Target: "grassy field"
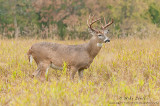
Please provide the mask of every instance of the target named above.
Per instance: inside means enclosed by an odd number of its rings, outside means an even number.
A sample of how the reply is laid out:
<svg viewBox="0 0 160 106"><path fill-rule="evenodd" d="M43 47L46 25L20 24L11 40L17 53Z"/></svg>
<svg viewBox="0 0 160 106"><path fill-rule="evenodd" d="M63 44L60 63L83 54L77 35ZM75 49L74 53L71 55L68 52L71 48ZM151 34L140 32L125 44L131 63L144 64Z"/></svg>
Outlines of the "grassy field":
<svg viewBox="0 0 160 106"><path fill-rule="evenodd" d="M78 80L78 76L77 73L74 82L70 81L68 73L64 71L49 69L48 81L42 82L35 78L31 78L31 74L37 67L35 63L31 64L29 62L26 54L31 45L37 42L40 42L44 40L24 40L25 39L14 40L0 40L0 105L24 105L31 106L38 105L43 106L48 105L52 106L61 105L86 105L90 106L101 105L123 104L126 105L130 103L138 105L145 104L156 105L160 105L160 40L158 39L131 39L113 39L110 43L104 44L100 52L96 57L90 67L90 68L84 71L84 79L81 81ZM85 42L83 41L55 41L55 42L67 44L80 44ZM54 42L51 40L45 40L46 41Z"/></svg>

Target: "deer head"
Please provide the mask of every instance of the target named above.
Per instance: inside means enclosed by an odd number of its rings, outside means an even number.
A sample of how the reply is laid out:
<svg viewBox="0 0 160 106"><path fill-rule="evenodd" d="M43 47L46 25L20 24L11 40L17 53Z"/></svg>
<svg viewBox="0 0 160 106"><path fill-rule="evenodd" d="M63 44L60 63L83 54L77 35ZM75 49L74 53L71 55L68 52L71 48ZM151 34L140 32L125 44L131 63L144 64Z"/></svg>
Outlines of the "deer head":
<svg viewBox="0 0 160 106"><path fill-rule="evenodd" d="M106 23L106 21L104 17L103 17L105 24L106 25L102 25L101 28L100 30L99 30L92 28L92 25L98 21L100 21L101 25L102 24L101 19L102 18L99 18L95 20L94 21L94 16L89 16L89 20L87 20L88 27L90 31L90 32L92 35L97 37L98 41L98 43L103 43L110 42L110 40L107 36L107 33L110 31L106 28L109 26L113 23L113 19L112 18L111 22Z"/></svg>

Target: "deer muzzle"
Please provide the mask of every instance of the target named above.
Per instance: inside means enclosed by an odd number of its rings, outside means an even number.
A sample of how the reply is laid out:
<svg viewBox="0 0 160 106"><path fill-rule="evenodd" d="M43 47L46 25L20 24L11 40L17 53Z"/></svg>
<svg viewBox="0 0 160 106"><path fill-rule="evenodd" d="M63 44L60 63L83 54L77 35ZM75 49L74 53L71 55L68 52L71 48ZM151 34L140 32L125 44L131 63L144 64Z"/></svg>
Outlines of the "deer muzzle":
<svg viewBox="0 0 160 106"><path fill-rule="evenodd" d="M105 39L104 42L106 43L111 41L109 39Z"/></svg>

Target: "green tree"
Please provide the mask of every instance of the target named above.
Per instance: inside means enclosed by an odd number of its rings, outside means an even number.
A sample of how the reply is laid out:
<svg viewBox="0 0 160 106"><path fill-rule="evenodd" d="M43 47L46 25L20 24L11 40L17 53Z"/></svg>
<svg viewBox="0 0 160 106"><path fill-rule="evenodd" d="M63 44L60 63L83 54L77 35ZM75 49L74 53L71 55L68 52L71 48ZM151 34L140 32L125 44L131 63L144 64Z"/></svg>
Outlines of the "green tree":
<svg viewBox="0 0 160 106"><path fill-rule="evenodd" d="M156 25L160 27L160 10L159 6L154 3L150 5L148 11L149 14L151 19L152 23L156 24L158 24Z"/></svg>

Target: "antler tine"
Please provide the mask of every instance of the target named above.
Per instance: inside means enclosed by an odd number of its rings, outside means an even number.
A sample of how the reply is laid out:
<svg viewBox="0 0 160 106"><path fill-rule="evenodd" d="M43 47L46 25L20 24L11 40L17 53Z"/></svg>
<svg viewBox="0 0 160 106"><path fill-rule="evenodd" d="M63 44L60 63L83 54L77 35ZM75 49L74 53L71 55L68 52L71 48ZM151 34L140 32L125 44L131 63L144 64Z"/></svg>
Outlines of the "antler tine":
<svg viewBox="0 0 160 106"><path fill-rule="evenodd" d="M113 23L113 19L112 18L111 22L108 22L107 25L105 21L105 26L100 27L103 29L103 30L109 26Z"/></svg>
<svg viewBox="0 0 160 106"><path fill-rule="evenodd" d="M104 15L103 18L105 24L106 26L106 21ZM102 23L101 29L104 29L104 27Z"/></svg>
<svg viewBox="0 0 160 106"><path fill-rule="evenodd" d="M91 15L91 23L93 21L94 15Z"/></svg>
<svg viewBox="0 0 160 106"><path fill-rule="evenodd" d="M103 26L102 21L100 19L101 26Z"/></svg>
<svg viewBox="0 0 160 106"><path fill-rule="evenodd" d="M92 17L91 25L100 20L102 18L99 18L95 20L94 19L94 14Z"/></svg>
<svg viewBox="0 0 160 106"><path fill-rule="evenodd" d="M87 24L90 29L91 19L91 15L90 13L89 18L87 21Z"/></svg>
<svg viewBox="0 0 160 106"><path fill-rule="evenodd" d="M104 15L103 18L106 26L106 21Z"/></svg>
<svg viewBox="0 0 160 106"><path fill-rule="evenodd" d="M97 32L98 34L99 31L95 29L92 28L92 25L96 22L100 20L102 18L99 18L95 20L94 19L94 15L92 16L89 15L89 21L90 21L88 25L88 19L87 21L88 27L93 31Z"/></svg>
<svg viewBox="0 0 160 106"><path fill-rule="evenodd" d="M89 19L88 18L87 20L87 24L89 28L90 19L90 16L89 14ZM89 24L88 21L88 19L89 20Z"/></svg>

